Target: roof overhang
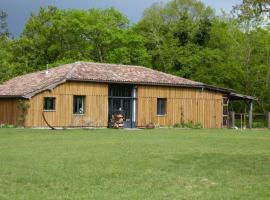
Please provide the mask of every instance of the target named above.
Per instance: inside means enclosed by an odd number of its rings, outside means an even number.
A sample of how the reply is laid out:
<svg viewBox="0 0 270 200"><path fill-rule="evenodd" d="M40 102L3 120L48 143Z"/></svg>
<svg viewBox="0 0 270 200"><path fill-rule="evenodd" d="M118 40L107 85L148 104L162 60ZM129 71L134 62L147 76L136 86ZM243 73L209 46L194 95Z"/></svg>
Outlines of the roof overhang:
<svg viewBox="0 0 270 200"><path fill-rule="evenodd" d="M127 84L140 85L159 86L176 87L191 88L195 88L199 89L204 90L204 89L221 93L228 95L228 97L232 100L256 100L256 98L251 96L239 94L235 93L235 91L231 89L223 88L205 84L193 84L195 85L187 84L172 84L159 82L155 83L149 82L142 82L116 81L110 80L106 81L102 80L94 80L68 79L64 79L52 84L51 84L39 89L32 92L26 94L13 96L11 95L6 95L0 96L0 99L20 98L25 99L30 99L34 96L44 91L52 90L59 85L64 83L68 81L83 82L103 83L120 84Z"/></svg>
<svg viewBox="0 0 270 200"><path fill-rule="evenodd" d="M38 94L45 91L51 91L56 87L59 85L60 85L66 82L66 79L59 81L52 84L48 85L44 87L29 93L23 95L22 97L28 99L30 99L37 94Z"/></svg>
<svg viewBox="0 0 270 200"><path fill-rule="evenodd" d="M155 83L151 82L140 82L122 81L116 81L110 80L106 81L102 80L92 80L86 79L88 80L74 79L67 79L67 81L84 82L102 83L119 84L127 84L140 85L159 86L177 87L192 88L205 89L222 93L228 94L232 92L234 92L234 90L230 89L217 87L205 84L193 84L195 85L187 84L173 84L158 82Z"/></svg>
<svg viewBox="0 0 270 200"><path fill-rule="evenodd" d="M25 99L27 98L23 97L23 95L2 95L1 94L0 99Z"/></svg>
<svg viewBox="0 0 270 200"><path fill-rule="evenodd" d="M232 100L246 100L250 101L257 100L257 98L252 96L245 95L239 94L233 92L229 94L229 98Z"/></svg>

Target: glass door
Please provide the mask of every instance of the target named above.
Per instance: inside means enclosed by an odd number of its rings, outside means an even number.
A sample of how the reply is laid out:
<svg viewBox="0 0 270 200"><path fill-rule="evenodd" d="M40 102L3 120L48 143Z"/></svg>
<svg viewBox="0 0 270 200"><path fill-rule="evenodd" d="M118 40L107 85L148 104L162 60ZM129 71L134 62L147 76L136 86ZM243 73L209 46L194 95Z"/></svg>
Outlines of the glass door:
<svg viewBox="0 0 270 200"><path fill-rule="evenodd" d="M133 95L133 91L134 87L130 85L113 85L109 86L109 123L110 121L109 127L114 127L113 122L116 117L119 118L120 116L123 120L123 127L127 128L131 128L135 126L135 119L133 119L133 111L135 103L135 99Z"/></svg>
<svg viewBox="0 0 270 200"><path fill-rule="evenodd" d="M115 99L111 99L111 104L109 104L109 110L111 111L110 113L109 120L112 121L113 117L117 115L122 116L123 118L124 127L127 128L132 128L132 104L133 100L129 99L124 99L119 98Z"/></svg>

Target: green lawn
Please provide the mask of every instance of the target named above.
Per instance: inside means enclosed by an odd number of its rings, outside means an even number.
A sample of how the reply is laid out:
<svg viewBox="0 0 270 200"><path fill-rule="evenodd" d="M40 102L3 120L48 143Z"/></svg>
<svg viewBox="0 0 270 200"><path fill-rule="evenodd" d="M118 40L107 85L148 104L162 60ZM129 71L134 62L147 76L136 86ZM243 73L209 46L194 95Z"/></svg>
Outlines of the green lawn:
<svg viewBox="0 0 270 200"><path fill-rule="evenodd" d="M245 199L270 199L270 131L266 130L262 131L208 130L191 130L169 129L143 130L130 131L124 130L75 130L59 131L19 129L0 129L0 199L50 200L65 199L156 199Z"/></svg>

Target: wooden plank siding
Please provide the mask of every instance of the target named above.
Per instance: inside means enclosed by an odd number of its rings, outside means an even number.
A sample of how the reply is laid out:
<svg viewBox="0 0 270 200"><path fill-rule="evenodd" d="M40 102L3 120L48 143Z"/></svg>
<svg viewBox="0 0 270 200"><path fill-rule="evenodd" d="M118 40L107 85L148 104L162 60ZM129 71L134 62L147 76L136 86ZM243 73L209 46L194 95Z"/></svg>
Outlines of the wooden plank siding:
<svg viewBox="0 0 270 200"><path fill-rule="evenodd" d="M74 127L87 126L106 127L108 123L108 84L97 83L79 82L67 82L67 83L60 85L51 91L46 91L39 94L35 96L29 101L30 107L27 113L25 127L45 127L47 126L42 116L43 109L44 97L56 97L56 111L44 112L46 118L50 125L57 127ZM73 115L73 95L79 95L86 96L85 101L85 115Z"/></svg>
<svg viewBox="0 0 270 200"><path fill-rule="evenodd" d="M206 90L202 91L203 89L160 86L146 86L138 85L137 90L136 123L138 127L143 127L151 122L157 125L164 126L173 125L181 122L181 115L184 122L191 121L195 123L201 123L204 128L221 128L223 120L223 94ZM25 126L28 127L47 127L47 126L42 116L43 110L44 97L56 97L56 111L45 112L45 116L47 120L52 126L59 127L73 127L90 126L107 127L108 123L108 84L102 83L78 82L68 82L58 86L51 91L45 91L31 98L28 102L30 106L26 115ZM17 109L18 100L14 99L0 99L0 123L18 125L19 110ZM85 109L85 115L73 115L73 95L79 95L86 96ZM157 116L157 98L167 98L167 107L165 116Z"/></svg>
<svg viewBox="0 0 270 200"><path fill-rule="evenodd" d="M19 125L19 118L20 112L17 106L18 104L18 99L0 99L0 124L8 124Z"/></svg>
<svg viewBox="0 0 270 200"><path fill-rule="evenodd" d="M137 104L137 127L144 127L149 123L153 123L157 125L164 126L173 125L181 122L181 114L183 117L183 121L186 122L191 121L195 123L201 123L204 128L221 128L223 120L222 118L223 112L223 96L221 93L211 92L206 90L202 91L202 89L173 87L151 86L138 86L137 91L137 95L138 99ZM157 98L167 98L167 111L165 116L157 116Z"/></svg>

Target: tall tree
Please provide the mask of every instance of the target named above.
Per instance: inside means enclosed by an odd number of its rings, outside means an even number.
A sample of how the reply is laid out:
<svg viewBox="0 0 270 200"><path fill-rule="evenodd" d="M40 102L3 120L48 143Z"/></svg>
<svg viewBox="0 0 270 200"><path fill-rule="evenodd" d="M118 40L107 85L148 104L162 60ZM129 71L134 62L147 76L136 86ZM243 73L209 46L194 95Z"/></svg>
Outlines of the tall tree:
<svg viewBox="0 0 270 200"><path fill-rule="evenodd" d="M236 12L242 21L243 20L250 20L254 19L257 20L263 16L270 17L270 1L268 0L243 0L241 4L234 7L234 12Z"/></svg>
<svg viewBox="0 0 270 200"><path fill-rule="evenodd" d="M206 22L206 19L211 18L213 14L212 9L204 6L201 2L194 0L174 0L165 5L161 4L155 4L144 12L144 16L136 27L137 31L144 36L147 47L152 58L152 66L156 69L177 74L188 78L192 72L192 67L196 65L195 63L197 59L195 55L199 50L198 42L203 45L207 42L210 25L207 27L206 23L203 24L206 26L201 25L202 21ZM199 32L199 29L203 29L204 33Z"/></svg>
<svg viewBox="0 0 270 200"><path fill-rule="evenodd" d="M18 70L19 73L25 73L30 71L34 71L38 69L43 69L46 63L62 63L80 60L87 60L101 62L107 62L129 64L134 64L149 65L149 56L143 42L143 38L130 29L129 24L129 20L121 13L113 8L105 9L75 10L60 10L55 7L50 6L47 8L40 8L39 13L31 15L20 38L14 42L14 52L17 56L14 62L21 66Z"/></svg>
<svg viewBox="0 0 270 200"><path fill-rule="evenodd" d="M0 9L0 37L4 37L2 36L8 37L9 35L8 27L7 22L7 18L8 14L4 11L1 11Z"/></svg>
<svg viewBox="0 0 270 200"><path fill-rule="evenodd" d="M13 56L11 50L11 42L12 42L9 38L9 32L7 22L7 13L3 11L0 11L0 83L1 83L6 80L13 76L13 71L12 73L13 68L12 61L11 61Z"/></svg>

